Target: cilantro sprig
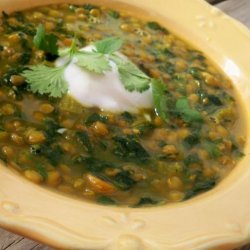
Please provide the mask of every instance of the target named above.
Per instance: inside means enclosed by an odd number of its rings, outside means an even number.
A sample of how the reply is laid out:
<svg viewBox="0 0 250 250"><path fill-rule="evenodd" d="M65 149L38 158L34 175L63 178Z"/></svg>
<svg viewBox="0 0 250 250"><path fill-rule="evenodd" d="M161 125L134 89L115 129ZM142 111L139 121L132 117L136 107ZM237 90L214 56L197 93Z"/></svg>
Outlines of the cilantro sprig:
<svg viewBox="0 0 250 250"><path fill-rule="evenodd" d="M116 37L111 37L95 42L94 44L97 52L102 54L106 54L110 55L120 50L123 44L123 41L120 39Z"/></svg>
<svg viewBox="0 0 250 250"><path fill-rule="evenodd" d="M110 58L116 65L117 66L121 82L122 82L126 90L130 91L131 92L136 91L141 93L145 91L150 88L150 86L152 79L149 77L143 72L134 64L125 58L122 58L115 54L110 57Z"/></svg>
<svg viewBox="0 0 250 250"><path fill-rule="evenodd" d="M53 34L46 34L45 29L43 25L38 25L37 32L33 40L35 46L40 49L53 54L57 54L66 58L66 61L64 65L60 67L49 67L44 65L32 66L27 70L26 70L21 74L26 78L26 82L29 84L31 92L42 94L47 94L52 97L60 97L67 92L68 88L67 84L64 78L64 70L69 63L75 63L82 68L93 73L102 75L104 73L112 70L111 63L112 62L116 65L118 70L120 79L123 84L125 89L131 92L136 91L140 93L150 88L151 79L134 64L126 58L121 56L118 52L121 48L124 41L117 37L110 37L96 42L91 46L93 47L91 51L80 50L77 46L76 38L74 38L71 47L58 50L57 39Z"/></svg>
<svg viewBox="0 0 250 250"><path fill-rule="evenodd" d="M66 65L59 67L49 67L45 65L39 65L35 66L31 66L29 70L25 70L22 74L22 76L26 78L26 82L30 85L30 90L35 93L38 93L42 95L47 94L53 97L60 97L65 93L66 93L68 88L67 83L64 78L63 75Z"/></svg>
<svg viewBox="0 0 250 250"><path fill-rule="evenodd" d="M46 94L52 97L61 97L68 92L68 85L64 77L64 72L67 66L71 63L75 63L80 67L95 74L101 75L112 70L113 65L116 65L119 75L121 81L127 91L131 92L135 91L141 93L152 87L152 95L156 113L160 117L166 122L168 122L168 105L166 91L167 91L166 84L159 80L153 79L148 76L133 63L119 53L119 51L123 45L123 40L117 37L110 37L93 43L90 51L80 50L77 46L77 40L74 38L70 47L58 49L58 40L56 36L52 34L46 34L45 29L43 25L39 25L35 36L33 40L34 46L41 50L54 55L58 55L65 58L65 64L59 67L50 67L43 64L29 67L29 69L23 71L22 75L26 80L32 92L40 94ZM193 121L198 122L202 122L202 117L200 113L190 107L187 98L180 98L176 104L176 110L180 115L184 121L188 122Z"/></svg>
<svg viewBox="0 0 250 250"><path fill-rule="evenodd" d="M97 52L79 52L75 54L75 57L77 60L76 64L84 69L97 74L103 74L106 72L111 70L112 69L110 65L108 60L106 59L105 55Z"/></svg>

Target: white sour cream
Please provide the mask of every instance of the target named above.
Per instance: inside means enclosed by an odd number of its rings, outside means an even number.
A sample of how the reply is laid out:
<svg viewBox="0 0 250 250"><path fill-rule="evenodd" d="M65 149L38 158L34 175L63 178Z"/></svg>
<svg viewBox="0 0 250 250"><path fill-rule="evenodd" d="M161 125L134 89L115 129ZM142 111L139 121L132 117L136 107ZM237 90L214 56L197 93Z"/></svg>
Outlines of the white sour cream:
<svg viewBox="0 0 250 250"><path fill-rule="evenodd" d="M119 77L119 74L115 63L110 61L110 64L113 70L106 72L102 75L98 75L83 69L77 65L74 59L67 67L64 73L65 80L67 81L69 88L69 94L77 101L86 107L98 107L105 111L117 112L121 112L126 111L135 113L144 108L153 108L152 92L151 88L146 91L142 93L134 92L130 92L125 89ZM56 65L59 66L65 63L66 58L60 58L56 61ZM89 46L81 50L89 51L94 48Z"/></svg>

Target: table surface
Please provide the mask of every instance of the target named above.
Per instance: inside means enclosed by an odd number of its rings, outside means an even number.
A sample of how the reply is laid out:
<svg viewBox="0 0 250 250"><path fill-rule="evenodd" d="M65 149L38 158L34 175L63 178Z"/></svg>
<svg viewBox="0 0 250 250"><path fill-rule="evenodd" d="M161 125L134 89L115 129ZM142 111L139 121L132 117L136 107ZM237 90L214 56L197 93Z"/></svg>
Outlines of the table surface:
<svg viewBox="0 0 250 250"><path fill-rule="evenodd" d="M17 235L13 234L2 229L0 229L0 250L52 250L52 248L42 245L38 243ZM219 8L228 14L237 19L249 27L250 27L250 0L226 0L222 1L218 0L207 0L212 3L213 3ZM250 245L242 248L239 250L250 250Z"/></svg>

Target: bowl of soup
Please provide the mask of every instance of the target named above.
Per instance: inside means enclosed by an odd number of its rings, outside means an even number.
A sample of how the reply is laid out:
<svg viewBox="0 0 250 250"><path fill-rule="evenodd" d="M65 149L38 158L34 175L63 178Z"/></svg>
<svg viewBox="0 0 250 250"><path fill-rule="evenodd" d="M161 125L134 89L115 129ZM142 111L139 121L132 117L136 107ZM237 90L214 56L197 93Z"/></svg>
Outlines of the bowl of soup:
<svg viewBox="0 0 250 250"><path fill-rule="evenodd" d="M13 0L0 2L1 17L0 22L0 160L0 226L56 248L72 249L231 249L247 242L249 233L248 220L250 213L248 191L250 187L249 152L250 74L248 69L250 61L246 51L250 49L250 33L246 28L203 1L132 1L128 0L106 1L62 1L40 1Z"/></svg>

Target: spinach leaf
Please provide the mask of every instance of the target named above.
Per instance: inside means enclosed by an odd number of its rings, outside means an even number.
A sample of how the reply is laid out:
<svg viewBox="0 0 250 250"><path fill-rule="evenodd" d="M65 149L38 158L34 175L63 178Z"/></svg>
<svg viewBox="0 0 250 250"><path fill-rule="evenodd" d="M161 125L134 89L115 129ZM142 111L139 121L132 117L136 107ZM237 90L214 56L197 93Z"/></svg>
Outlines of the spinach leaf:
<svg viewBox="0 0 250 250"><path fill-rule="evenodd" d="M122 113L121 116L123 119L124 120L129 123L130 123L134 122L135 118L132 114L126 111Z"/></svg>
<svg viewBox="0 0 250 250"><path fill-rule="evenodd" d="M32 49L30 48L28 39L27 39L25 34L21 32L18 33L20 34L18 34L20 38L20 43L22 47L23 51L20 58L19 57L18 63L20 63L22 65L28 64L31 58L32 53Z"/></svg>
<svg viewBox="0 0 250 250"><path fill-rule="evenodd" d="M90 4L84 4L83 7L85 10L91 11L93 9L97 9L98 7L94 5Z"/></svg>
<svg viewBox="0 0 250 250"><path fill-rule="evenodd" d="M166 34L168 33L167 29L161 26L159 23L155 22L148 22L147 25L150 29L157 31L160 31Z"/></svg>
<svg viewBox="0 0 250 250"><path fill-rule="evenodd" d="M183 98L178 99L176 103L176 109L177 113L179 113L182 118L185 122L196 122L200 123L204 121L203 120L202 116L200 112L190 107L189 102L188 104L188 99L185 97L181 97Z"/></svg>
<svg viewBox="0 0 250 250"><path fill-rule="evenodd" d="M165 72L171 76L175 73L175 65L169 62L168 62L163 65L159 66L159 70L163 71Z"/></svg>
<svg viewBox="0 0 250 250"><path fill-rule="evenodd" d="M74 163L78 164L82 164L85 169L94 174L100 173L106 168L110 168L115 167L117 166L113 163L98 159L94 157L81 155L79 155L73 159ZM100 176L100 178L105 178L102 176Z"/></svg>
<svg viewBox="0 0 250 250"><path fill-rule="evenodd" d="M203 192L207 191L211 189L215 186L217 181L213 178L214 179L209 179L202 181L196 182L191 190L187 191L185 195L185 199L188 199L202 192Z"/></svg>
<svg viewBox="0 0 250 250"><path fill-rule="evenodd" d="M200 141L199 135L196 133L194 133L188 136L183 140L184 144L187 148L191 148L199 143Z"/></svg>
<svg viewBox="0 0 250 250"><path fill-rule="evenodd" d="M85 147L87 151L91 153L92 151L93 153L93 147L91 141L87 132L88 131L79 131L75 133L77 134L76 135L79 140Z"/></svg>
<svg viewBox="0 0 250 250"><path fill-rule="evenodd" d="M102 139L99 141L99 145L101 149L105 151L106 150L107 150L109 146L109 142L106 140Z"/></svg>
<svg viewBox="0 0 250 250"><path fill-rule="evenodd" d="M239 159L245 156L244 152L241 151L241 150L235 141L234 141L232 145L232 150L233 156L237 158L238 159Z"/></svg>
<svg viewBox="0 0 250 250"><path fill-rule="evenodd" d="M117 155L117 156L129 161L131 160L143 162L149 160L150 156L148 153L141 145L136 139L124 136L114 136L113 139L116 145L114 150L114 154Z"/></svg>
<svg viewBox="0 0 250 250"><path fill-rule="evenodd" d="M127 190L132 188L136 183L136 181L132 179L131 175L129 171L121 171L113 178L112 179L112 183L117 187L122 190Z"/></svg>
<svg viewBox="0 0 250 250"><path fill-rule="evenodd" d="M18 61L19 61L19 63L24 65L29 63L31 56L31 50L27 50L21 54L21 56Z"/></svg>
<svg viewBox="0 0 250 250"><path fill-rule="evenodd" d="M221 156L222 154L218 148L216 144L216 143L208 141L207 140L204 144L205 151L206 149L211 157L216 159L217 158Z"/></svg>
<svg viewBox="0 0 250 250"><path fill-rule="evenodd" d="M109 163L95 158L93 158L89 157L85 159L85 165L87 166L85 166L87 170L93 173L95 173L102 172L104 169L112 166L113 165Z"/></svg>
<svg viewBox="0 0 250 250"><path fill-rule="evenodd" d="M220 97L217 96L208 94L203 91L204 92L202 96L200 94L201 98L201 102L203 103L205 109L208 114L214 114L218 111L218 107L222 106L223 104L222 100L224 101L221 95Z"/></svg>
<svg viewBox="0 0 250 250"><path fill-rule="evenodd" d="M166 48L163 50L163 54L167 56L169 58L173 58L177 56L170 50L172 49Z"/></svg>
<svg viewBox="0 0 250 250"><path fill-rule="evenodd" d="M60 127L59 125L54 119L50 118L46 118L43 123L44 128L46 136L48 141L52 142L54 139L58 134L58 132L57 132Z"/></svg>
<svg viewBox="0 0 250 250"><path fill-rule="evenodd" d="M96 113L91 113L93 114L89 115L85 121L85 125L87 126L91 126L94 123L98 121L103 122L103 123L107 122L108 118L107 116L104 116L100 114Z"/></svg>
<svg viewBox="0 0 250 250"><path fill-rule="evenodd" d="M113 163L104 161L105 160L100 160L94 157L84 156L81 155L74 159L74 163L79 163L83 165L87 171L88 171L95 175L99 178L103 180L111 183L121 190L127 190L133 187L136 183L136 181L132 179L130 171L126 171L122 170L117 174L113 177L106 176L103 172L106 168L113 168L117 167L117 165Z"/></svg>
<svg viewBox="0 0 250 250"><path fill-rule="evenodd" d="M168 102L166 94L167 87L166 86L162 81L156 80L152 80L151 86L152 88L153 100L155 108L157 114L163 121L167 122L168 120L168 113L167 115L168 107L167 102Z"/></svg>
<svg viewBox="0 0 250 250"><path fill-rule="evenodd" d="M64 153L62 149L59 145L55 144L56 145L50 145L42 144L40 148L40 155L42 155L46 157L50 162L53 166L57 166L60 161L62 160L62 155L63 157Z"/></svg>
<svg viewBox="0 0 250 250"><path fill-rule="evenodd" d="M35 169L43 178L45 181L48 177L48 173L46 169L42 163L38 163L35 165Z"/></svg>
<svg viewBox="0 0 250 250"><path fill-rule="evenodd" d="M110 11L109 12L109 16L115 19L118 19L120 17L120 13L116 11L112 10Z"/></svg>
<svg viewBox="0 0 250 250"><path fill-rule="evenodd" d="M202 52L195 50L189 50L189 54L190 60L197 60L204 61L205 59L204 54L203 56Z"/></svg>
<svg viewBox="0 0 250 250"><path fill-rule="evenodd" d="M151 131L153 131L151 130L155 127L154 126L152 123L148 122L144 122L136 124L132 127L135 129L139 130L141 135L143 135Z"/></svg>
<svg viewBox="0 0 250 250"><path fill-rule="evenodd" d="M190 73L195 79L200 80L202 79L202 74L201 76L202 69L201 69L197 67L192 67L188 69L188 73Z"/></svg>
<svg viewBox="0 0 250 250"><path fill-rule="evenodd" d="M201 163L201 161L199 157L196 153L194 153L189 155L184 159L184 163L187 167L191 165L191 164L200 163Z"/></svg>
<svg viewBox="0 0 250 250"><path fill-rule="evenodd" d="M140 207L148 205L154 205L160 202L149 197L142 197L137 204L132 207Z"/></svg>
<svg viewBox="0 0 250 250"><path fill-rule="evenodd" d="M109 197L105 196L102 196L98 197L96 201L98 201L96 202L104 205L115 205L116 203L114 200Z"/></svg>
<svg viewBox="0 0 250 250"><path fill-rule="evenodd" d="M220 98L214 95L207 95L207 97L210 103L211 103L217 106L221 106L223 104Z"/></svg>

